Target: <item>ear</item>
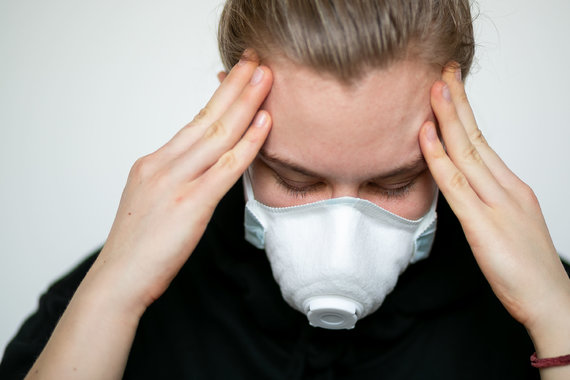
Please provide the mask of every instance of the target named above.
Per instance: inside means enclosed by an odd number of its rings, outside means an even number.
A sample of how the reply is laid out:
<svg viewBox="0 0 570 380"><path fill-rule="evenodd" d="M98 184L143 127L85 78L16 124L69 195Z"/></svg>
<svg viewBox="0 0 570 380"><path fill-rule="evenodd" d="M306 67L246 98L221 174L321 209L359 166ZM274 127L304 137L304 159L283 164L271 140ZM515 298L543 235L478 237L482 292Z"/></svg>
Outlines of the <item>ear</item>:
<svg viewBox="0 0 570 380"><path fill-rule="evenodd" d="M220 71L217 75L217 77L220 83L224 82L223 81L226 77L228 73L224 71Z"/></svg>

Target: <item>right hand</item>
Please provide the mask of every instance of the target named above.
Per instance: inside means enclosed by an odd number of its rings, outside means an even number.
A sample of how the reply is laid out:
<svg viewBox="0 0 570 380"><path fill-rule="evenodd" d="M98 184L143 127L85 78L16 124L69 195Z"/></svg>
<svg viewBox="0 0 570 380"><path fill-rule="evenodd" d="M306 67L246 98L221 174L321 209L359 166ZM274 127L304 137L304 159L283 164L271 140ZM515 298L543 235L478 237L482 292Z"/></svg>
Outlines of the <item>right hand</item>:
<svg viewBox="0 0 570 380"><path fill-rule="evenodd" d="M269 113L258 110L271 89L272 75L269 69L251 60L242 59L225 78L209 102L198 115L166 144L155 152L137 160L130 172L108 240L90 271L90 275L103 279L102 283L113 288L113 297L118 297L118 303L142 313L155 300L162 295L199 242L217 204L252 162L268 135L271 123Z"/></svg>

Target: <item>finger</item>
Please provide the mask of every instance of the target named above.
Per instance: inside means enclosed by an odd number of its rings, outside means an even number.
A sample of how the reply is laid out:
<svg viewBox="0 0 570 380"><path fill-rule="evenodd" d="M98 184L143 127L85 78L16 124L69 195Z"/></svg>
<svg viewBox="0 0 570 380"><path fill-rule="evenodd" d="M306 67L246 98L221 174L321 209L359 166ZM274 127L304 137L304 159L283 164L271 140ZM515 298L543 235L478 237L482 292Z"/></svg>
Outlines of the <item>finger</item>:
<svg viewBox="0 0 570 380"><path fill-rule="evenodd" d="M259 64L258 60L251 60L246 58L242 58L227 75L206 105L194 119L192 123L199 126L207 126L219 118L227 109L239 96L245 87L246 87Z"/></svg>
<svg viewBox="0 0 570 380"><path fill-rule="evenodd" d="M220 83L221 84L224 80L227 77L228 73L224 71L221 71L217 74L217 78Z"/></svg>
<svg viewBox="0 0 570 380"><path fill-rule="evenodd" d="M241 93L241 92L250 80L256 69L259 65L260 61L256 53L250 49L246 49L237 64L227 74L223 72L218 74L218 78L223 77L220 85L202 111L202 115L199 119L199 123L211 124L215 120L217 120Z"/></svg>
<svg viewBox="0 0 570 380"><path fill-rule="evenodd" d="M427 163L432 176L454 212L460 219L466 215L482 212L485 205L480 201L478 196L473 189L464 174L458 169L447 155L443 146L437 135L436 128L433 122L426 122L421 128L419 136L421 150Z"/></svg>
<svg viewBox="0 0 570 380"><path fill-rule="evenodd" d="M511 171L497 154L488 144L477 124L472 108L469 102L461 76L461 70L458 64L454 63L450 63L444 70L442 78L448 86L460 120L465 127L466 132L471 142L477 149L483 160L502 186L509 187L520 181L516 175Z"/></svg>
<svg viewBox="0 0 570 380"><path fill-rule="evenodd" d="M201 137L206 129L225 112L247 86L258 65L257 61L247 60L243 57L227 75L215 92L204 108L203 107L193 120L184 127L167 143L161 149L164 153L171 156L175 156L186 150L197 140Z"/></svg>
<svg viewBox="0 0 570 380"><path fill-rule="evenodd" d="M271 127L271 116L265 111L259 111L255 120L241 139L233 148L222 155L213 166L212 166L199 178L190 185L189 189L197 188L205 193L212 203L210 206L215 207L219 201L238 179L253 161L266 139Z"/></svg>
<svg viewBox="0 0 570 380"><path fill-rule="evenodd" d="M452 97L453 103L455 104L458 115L465 128L465 129L473 144L479 148L479 145L483 144L487 145L479 129L472 109L468 101L461 77L461 70L456 63L451 63L443 70L442 79L449 87Z"/></svg>
<svg viewBox="0 0 570 380"><path fill-rule="evenodd" d="M239 97L219 119L212 123L199 140L188 150L176 159L173 166L173 175L193 179L217 161L221 155L232 148L242 136L263 102L271 87L272 77L270 70L263 66L259 66L256 72L252 77L250 82Z"/></svg>
<svg viewBox="0 0 570 380"><path fill-rule="evenodd" d="M439 81L432 87L431 94L432 107L439 123L441 133L449 155L455 165L464 175L475 191L483 201L489 204L495 204L504 200L505 192L501 185L497 181L481 157L476 147L472 144L467 135L464 126L459 118L451 97L448 86L443 82Z"/></svg>

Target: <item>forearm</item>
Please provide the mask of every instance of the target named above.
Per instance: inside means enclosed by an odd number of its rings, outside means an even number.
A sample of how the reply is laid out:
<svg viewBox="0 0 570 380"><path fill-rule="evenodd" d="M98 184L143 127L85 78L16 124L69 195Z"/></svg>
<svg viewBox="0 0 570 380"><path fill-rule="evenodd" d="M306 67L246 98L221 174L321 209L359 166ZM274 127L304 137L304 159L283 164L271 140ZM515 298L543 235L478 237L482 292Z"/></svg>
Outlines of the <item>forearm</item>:
<svg viewBox="0 0 570 380"><path fill-rule="evenodd" d="M52 334L46 346L25 379L121 379L140 318L144 310L126 302L122 298L120 271L116 269L108 270L97 269L97 261L80 285Z"/></svg>

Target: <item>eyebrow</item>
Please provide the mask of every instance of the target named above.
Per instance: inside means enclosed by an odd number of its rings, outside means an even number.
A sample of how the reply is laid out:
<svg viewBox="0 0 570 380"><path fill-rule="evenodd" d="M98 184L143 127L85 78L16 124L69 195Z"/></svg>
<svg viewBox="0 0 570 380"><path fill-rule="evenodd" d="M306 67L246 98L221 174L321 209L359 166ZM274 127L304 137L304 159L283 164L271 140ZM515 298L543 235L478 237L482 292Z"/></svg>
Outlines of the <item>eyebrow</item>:
<svg viewBox="0 0 570 380"><path fill-rule="evenodd" d="M422 154L421 154L409 162L402 165L390 171L371 178L371 180L384 181L410 174L420 173L427 169L427 164ZM298 173L310 177L322 178L323 176L299 165L285 158L282 158L275 155L262 148L259 153L259 155L263 161L270 162L275 164L281 167Z"/></svg>

